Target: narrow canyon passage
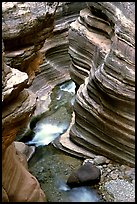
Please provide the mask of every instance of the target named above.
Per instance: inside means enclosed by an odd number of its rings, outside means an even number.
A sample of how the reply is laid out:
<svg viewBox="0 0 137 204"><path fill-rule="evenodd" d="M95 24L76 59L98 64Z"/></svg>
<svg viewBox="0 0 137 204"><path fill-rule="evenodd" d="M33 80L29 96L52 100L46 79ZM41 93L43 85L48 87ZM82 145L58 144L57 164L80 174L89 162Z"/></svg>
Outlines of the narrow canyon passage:
<svg viewBox="0 0 137 204"><path fill-rule="evenodd" d="M29 162L29 169L32 174L37 178L40 183L42 188L47 196L48 202L101 202L101 197L95 188L87 186L76 187L71 189L66 183L67 180L71 172L76 168L82 165L83 159L77 158L63 152L56 148L52 145L52 141L58 137L66 131L71 121L75 96L75 83L71 80L56 86L51 93L51 101L49 106L49 110L42 114L41 118L35 120L35 116L31 119L30 126L33 131L33 135L31 140L29 135L23 137L21 141L30 146L36 146L35 152Z"/></svg>
<svg viewBox="0 0 137 204"><path fill-rule="evenodd" d="M135 200L135 15L135 2L18 2L2 2L2 9L2 172L2 190L4 202L86 202L99 202L110 201L130 202ZM76 168L83 166L85 162L95 165L100 173L100 182L94 186L89 185L71 188L67 185L68 178ZM72 179L81 182L74 172ZM86 170L88 177L91 173Z"/></svg>

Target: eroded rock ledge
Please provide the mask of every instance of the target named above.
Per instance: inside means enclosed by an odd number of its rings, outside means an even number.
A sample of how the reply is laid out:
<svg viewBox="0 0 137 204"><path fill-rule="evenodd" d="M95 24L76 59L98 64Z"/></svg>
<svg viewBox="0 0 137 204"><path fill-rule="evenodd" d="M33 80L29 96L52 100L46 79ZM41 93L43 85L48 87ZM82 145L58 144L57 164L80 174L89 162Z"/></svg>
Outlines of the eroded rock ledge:
<svg viewBox="0 0 137 204"><path fill-rule="evenodd" d="M43 61L40 66L39 71L39 72L35 78L30 88L37 96L37 107L34 114L36 115L41 113L47 110L48 105L50 101L49 97L50 93L50 92L54 86L65 81L70 79L70 76L69 71L71 62L70 57L68 51L69 44L68 41L68 31L71 23L78 17L80 10L86 6L85 2L78 3L80 2L59 2L56 12L55 17L54 28L52 33L50 37L46 39L44 44L40 51L43 57Z"/></svg>
<svg viewBox="0 0 137 204"><path fill-rule="evenodd" d="M76 144L96 154L101 154L113 160L133 166L135 165L135 30L133 14L131 20L127 18L119 8L111 2L89 2L86 9L82 10L78 19L73 23L71 25L69 32L69 51L72 61L70 72L72 79L76 82L79 87L74 107L75 117L75 122L70 131L70 140ZM126 3L123 3L123 9Z"/></svg>
<svg viewBox="0 0 137 204"><path fill-rule="evenodd" d="M69 71L70 63L70 57L68 53L68 31L70 23L74 21L78 16L80 10L86 6L85 2L67 2L24 2L22 3L18 2L13 2L5 8L3 14L3 35L4 41L6 45L6 49L5 53L7 65L18 69L27 73L29 77L28 85L31 85L30 89L37 95L37 105L35 113L36 115L46 110L48 103L44 104L43 96L47 93L57 84L70 79ZM23 43L21 44L15 45L13 50L10 48L13 39L19 42L19 40ZM9 26L11 18L13 22ZM37 26L40 22L43 26ZM12 34L8 35L9 29L11 29L10 33ZM11 13L13 13L13 17L10 18ZM11 9L9 14L8 9ZM45 13L46 10L50 12ZM23 29L23 36L22 33L22 27ZM32 18L30 23L30 17ZM35 33L33 27L35 27ZM30 32L27 32L29 28ZM49 97L45 97L46 99Z"/></svg>

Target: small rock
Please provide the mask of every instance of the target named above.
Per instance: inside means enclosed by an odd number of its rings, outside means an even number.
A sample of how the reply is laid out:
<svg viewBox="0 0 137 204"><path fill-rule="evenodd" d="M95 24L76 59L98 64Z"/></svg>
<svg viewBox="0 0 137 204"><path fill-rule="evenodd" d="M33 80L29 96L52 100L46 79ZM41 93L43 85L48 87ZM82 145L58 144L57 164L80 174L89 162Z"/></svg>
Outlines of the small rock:
<svg viewBox="0 0 137 204"><path fill-rule="evenodd" d="M123 172L126 168L126 166L125 165L121 165L121 167L120 167Z"/></svg>
<svg viewBox="0 0 137 204"><path fill-rule="evenodd" d="M109 163L108 166L110 169L113 167L113 164Z"/></svg>
<svg viewBox="0 0 137 204"><path fill-rule="evenodd" d="M109 162L107 161L108 159L106 157L99 155L97 155L96 157L95 155L94 162L96 165L105 164L107 162L105 161Z"/></svg>
<svg viewBox="0 0 137 204"><path fill-rule="evenodd" d="M107 172L110 173L111 171L111 169L107 169Z"/></svg>
<svg viewBox="0 0 137 204"><path fill-rule="evenodd" d="M130 170L125 171L125 173L129 178L134 179L135 179L135 168L131 168Z"/></svg>
<svg viewBox="0 0 137 204"><path fill-rule="evenodd" d="M86 165L84 164L89 163L94 164L94 160L92 159L85 159L82 165Z"/></svg>
<svg viewBox="0 0 137 204"><path fill-rule="evenodd" d="M104 168L100 165L96 166L100 169L102 169Z"/></svg>
<svg viewBox="0 0 137 204"><path fill-rule="evenodd" d="M118 178L121 179L124 177L121 175L119 175Z"/></svg>
<svg viewBox="0 0 137 204"><path fill-rule="evenodd" d="M135 179L133 179L132 182L133 185L135 185Z"/></svg>
<svg viewBox="0 0 137 204"><path fill-rule="evenodd" d="M108 158L106 161L106 164L109 164L110 162L110 160Z"/></svg>
<svg viewBox="0 0 137 204"><path fill-rule="evenodd" d="M16 150L25 155L26 155L27 161L31 158L35 151L35 146L29 146L23 143L24 142L18 142L16 141L14 142Z"/></svg>
<svg viewBox="0 0 137 204"><path fill-rule="evenodd" d="M114 180L118 178L118 175L114 173L112 175L111 173L111 178Z"/></svg>
<svg viewBox="0 0 137 204"><path fill-rule="evenodd" d="M15 146L16 150L17 150L22 153L25 154L25 152L29 151L28 150L28 146L26 145L22 142L14 141Z"/></svg>

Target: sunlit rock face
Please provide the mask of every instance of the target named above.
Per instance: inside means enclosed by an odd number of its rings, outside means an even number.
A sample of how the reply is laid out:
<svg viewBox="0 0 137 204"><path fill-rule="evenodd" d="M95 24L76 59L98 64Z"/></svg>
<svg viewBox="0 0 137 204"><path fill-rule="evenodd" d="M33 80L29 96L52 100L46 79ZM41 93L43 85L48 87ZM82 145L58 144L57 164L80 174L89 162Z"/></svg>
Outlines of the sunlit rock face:
<svg viewBox="0 0 137 204"><path fill-rule="evenodd" d="M27 124L29 117L34 111L36 104L36 97L32 92L25 89L27 85L28 79L28 78L27 74L16 69L10 67L5 64L4 53L4 46L3 49L3 58L2 63L3 71L2 76L3 74L3 81L4 86L2 88L2 152L4 153L7 147L12 143L15 138L16 134L21 127L25 124Z"/></svg>
<svg viewBox="0 0 137 204"><path fill-rule="evenodd" d="M33 114L36 104L36 97L34 93L26 89L28 80L28 76L27 74L16 69L6 65L4 55L4 44L2 43L2 86L2 202L31 202L35 201L42 202L46 201L45 195L40 186L37 180L34 176L29 173L27 166L27 161L25 157L17 152L14 143L15 138L17 133L20 129L28 124L30 116Z"/></svg>
<svg viewBox="0 0 137 204"><path fill-rule="evenodd" d="M78 19L73 23L71 25L69 32L69 52L72 59L70 74L72 78L77 84L79 88L77 92L76 101L74 106L75 116L75 122L70 131L70 139L76 144L96 154L101 154L113 160L133 166L135 165L135 27L134 20L135 8L133 2L119 2L118 4L115 2L87 2L87 8L81 11ZM125 10L129 8L127 13Z"/></svg>

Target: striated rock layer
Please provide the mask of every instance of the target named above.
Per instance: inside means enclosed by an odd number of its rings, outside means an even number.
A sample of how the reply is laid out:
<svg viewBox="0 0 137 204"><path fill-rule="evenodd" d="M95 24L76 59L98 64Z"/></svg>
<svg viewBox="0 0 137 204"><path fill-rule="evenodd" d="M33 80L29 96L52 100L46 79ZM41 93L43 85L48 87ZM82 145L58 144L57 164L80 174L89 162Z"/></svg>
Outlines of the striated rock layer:
<svg viewBox="0 0 137 204"><path fill-rule="evenodd" d="M54 2L50 6L50 3L46 2L2 2L2 35L5 47L5 52L6 64L14 68L18 69L27 73L29 77L28 85L30 85L32 82L38 69L37 63L41 64L43 56L39 52L44 43L46 38L50 36L54 27L54 18L58 3L59 2Z"/></svg>
<svg viewBox="0 0 137 204"><path fill-rule="evenodd" d="M34 176L29 173L27 165L27 160L24 155L18 152L15 147L14 142L17 132L23 127L28 124L30 117L34 111L36 104L36 95L26 89L28 78L27 74L13 68L11 68L5 64L4 59L4 54L3 52L2 67L2 76L3 81L2 94L2 202L25 202L46 201L45 195L40 186L37 180Z"/></svg>
<svg viewBox="0 0 137 204"><path fill-rule="evenodd" d="M48 97L48 92L56 84L70 78L69 73L70 58L68 52L68 31L69 25L78 15L78 13L85 3L80 4L68 2L64 3L52 2L2 2L2 35L5 48L5 52L4 61L7 62L2 64L2 103L3 107L2 118L2 151L3 155L2 160L2 171L4 172L2 176L2 192L3 202L35 202L46 201L45 196L36 178L31 175L28 171L26 157L17 148L14 143L15 138L18 133L28 126L29 121L36 108L36 102L40 105L37 108L41 114L41 104L39 100L39 96L42 96L42 101L46 102L45 106L47 107L48 101L43 97ZM56 10L57 8L56 22L54 27L54 21ZM34 81L35 74L39 74L38 75ZM76 5L74 10L72 5Z"/></svg>
<svg viewBox="0 0 137 204"><path fill-rule="evenodd" d="M91 68L93 73L94 72L97 66L101 63L108 52L109 52L111 44L110 35L112 31L112 27L111 27L110 23L103 19L97 18L95 18L95 17L88 8L86 8L80 11L80 15L77 20L70 25L71 26L69 30L69 53L72 60L71 66L70 69L70 74L71 78L75 81L76 85L78 86L83 83L85 79L89 74ZM100 32L97 30L100 29Z"/></svg>
<svg viewBox="0 0 137 204"><path fill-rule="evenodd" d="M32 82L36 72L38 71L39 65L42 61L42 55L38 52L45 40L52 32L54 24L54 17L57 5L57 2L51 6L43 2L45 7L38 3L34 2L27 2L23 3L17 2L3 2L2 7L2 13L3 17L2 28L3 41L5 47L2 62L2 172L3 170L2 179L2 202L45 202L46 198L44 193L35 177L29 173L27 166L27 158L18 150L16 148L14 144L15 137L20 130L28 125L30 119L36 107L36 95L31 90L27 89ZM44 10L40 10L42 6Z"/></svg>
<svg viewBox="0 0 137 204"><path fill-rule="evenodd" d="M86 6L85 2L82 2L80 5L79 2L59 2L58 7L55 14L55 19L54 28L52 33L50 37L46 39L44 44L40 51L43 57L43 61L40 66L39 68L39 72L35 78L30 88L37 96L37 106L35 111L35 115L41 114L41 113L46 111L49 103L46 101L50 101L49 96L51 89L56 85L70 79L69 68L70 70L70 63L71 63L69 54L68 53L68 46L69 48L68 39L68 32L71 21L72 23L78 17L79 13L80 10Z"/></svg>
<svg viewBox="0 0 137 204"><path fill-rule="evenodd" d="M48 103L47 101L45 106L44 101L48 98L48 94L55 85L64 81L70 79L69 71L70 63L70 57L68 53L68 31L70 23L74 21L78 16L80 10L86 6L85 2L80 3L78 2L12 2L8 3L3 1L2 8L2 24L3 38L5 46L5 50L6 64L10 66L18 69L27 73L29 77L28 86L33 85L29 88L36 94L37 98L37 105L35 113L36 115L46 110ZM44 97L46 92L47 97L43 99L43 95Z"/></svg>
<svg viewBox="0 0 137 204"><path fill-rule="evenodd" d="M70 139L76 144L94 153L103 155L113 160L133 166L135 165L135 39L134 10L130 14L130 18L128 18L129 14L125 12L125 8L129 7L131 9L133 5L128 4L128 2L121 2L121 11L118 7L118 4L110 2L87 2L87 8L81 11L78 19L73 23L71 25L69 32L69 41L70 43L69 52L72 59L70 74L72 78L77 84L79 88L77 92L75 106L74 104L75 122L70 131Z"/></svg>

